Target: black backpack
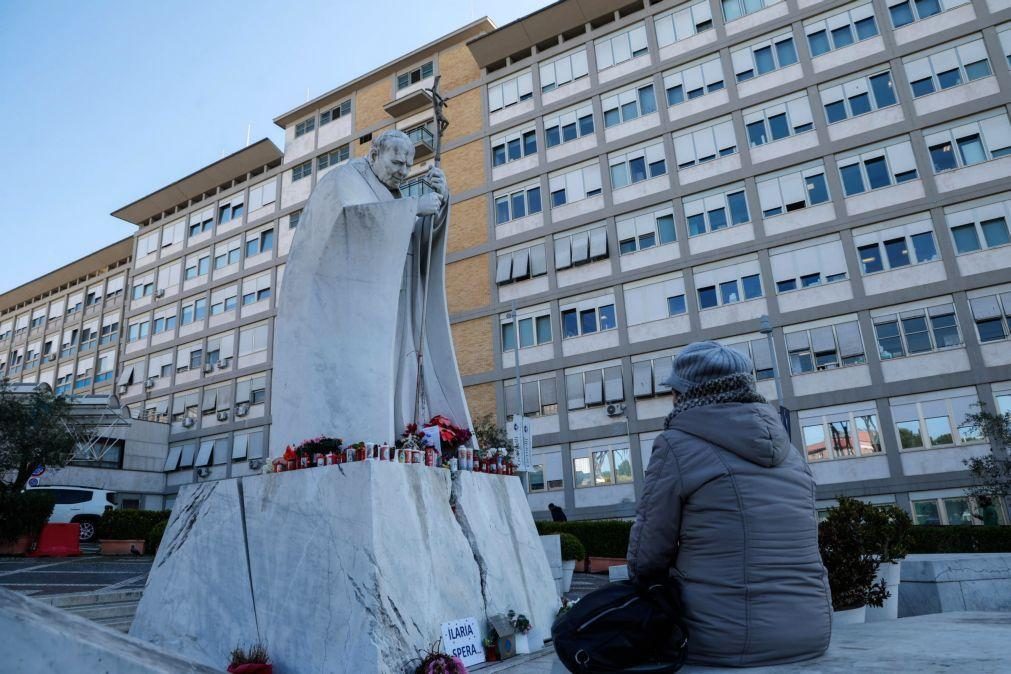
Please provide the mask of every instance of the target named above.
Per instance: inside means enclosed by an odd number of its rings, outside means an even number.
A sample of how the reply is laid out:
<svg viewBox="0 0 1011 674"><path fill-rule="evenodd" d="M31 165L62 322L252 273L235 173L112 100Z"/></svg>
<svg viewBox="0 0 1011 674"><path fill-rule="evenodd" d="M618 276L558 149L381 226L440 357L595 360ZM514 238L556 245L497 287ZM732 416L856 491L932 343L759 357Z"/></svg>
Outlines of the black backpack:
<svg viewBox="0 0 1011 674"><path fill-rule="evenodd" d="M566 612L557 617L552 627L553 644L558 657L569 671L581 674L642 673L663 674L676 672L684 663L688 632L681 619L681 607L676 589L669 585L659 584L646 588L629 581L613 582L588 594Z"/></svg>

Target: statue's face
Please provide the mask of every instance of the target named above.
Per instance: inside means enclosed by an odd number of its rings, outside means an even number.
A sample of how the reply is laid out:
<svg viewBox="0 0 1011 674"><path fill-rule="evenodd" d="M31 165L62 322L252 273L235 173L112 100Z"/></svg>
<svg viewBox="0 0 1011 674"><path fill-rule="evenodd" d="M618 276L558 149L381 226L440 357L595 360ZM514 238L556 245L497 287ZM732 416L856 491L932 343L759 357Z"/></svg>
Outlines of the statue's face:
<svg viewBox="0 0 1011 674"><path fill-rule="evenodd" d="M399 140L388 144L371 161L372 169L381 182L391 189L398 189L400 185L407 177L413 164L414 154L414 145Z"/></svg>

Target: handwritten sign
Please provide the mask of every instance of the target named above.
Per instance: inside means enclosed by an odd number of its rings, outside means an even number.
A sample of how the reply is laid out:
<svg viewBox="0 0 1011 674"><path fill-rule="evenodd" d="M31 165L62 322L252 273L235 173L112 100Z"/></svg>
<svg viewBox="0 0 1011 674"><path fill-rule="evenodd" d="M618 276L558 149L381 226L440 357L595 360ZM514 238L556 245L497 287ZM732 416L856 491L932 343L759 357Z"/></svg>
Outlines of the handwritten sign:
<svg viewBox="0 0 1011 674"><path fill-rule="evenodd" d="M480 631L475 618L469 617L464 619L448 622L442 624L442 648L444 652L457 657L468 667L485 662L485 658Z"/></svg>
<svg viewBox="0 0 1011 674"><path fill-rule="evenodd" d="M439 426L429 426L423 428L422 431L424 435L424 444L434 448L437 450L441 451L441 436L440 432L441 430Z"/></svg>

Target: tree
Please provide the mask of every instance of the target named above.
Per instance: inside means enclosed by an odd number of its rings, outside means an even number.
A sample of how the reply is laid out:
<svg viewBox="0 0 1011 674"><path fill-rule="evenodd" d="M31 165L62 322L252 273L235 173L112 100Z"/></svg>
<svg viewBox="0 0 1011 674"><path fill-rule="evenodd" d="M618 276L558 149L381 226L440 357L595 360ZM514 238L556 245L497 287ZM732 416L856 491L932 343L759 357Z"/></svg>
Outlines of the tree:
<svg viewBox="0 0 1011 674"><path fill-rule="evenodd" d="M505 429L497 424L493 415L486 415L476 420L474 424L474 430L480 449L497 448L503 447L512 449L512 444Z"/></svg>
<svg viewBox="0 0 1011 674"><path fill-rule="evenodd" d="M71 414L71 402L63 396L55 395L48 386L40 386L27 393L13 391L7 379L0 380L0 489L15 491L22 489L33 472L40 466L63 466L72 457L75 447L85 430Z"/></svg>
<svg viewBox="0 0 1011 674"><path fill-rule="evenodd" d="M987 438L991 445L991 453L981 457L976 457L963 461L973 476L975 484L965 489L967 495L975 498L980 508L987 508L989 503L998 503L1005 502L1011 494L1011 461L1008 457L1006 451L1011 445L1011 413L998 414L987 411L986 402L977 404L979 411L968 414L962 425L978 428Z"/></svg>

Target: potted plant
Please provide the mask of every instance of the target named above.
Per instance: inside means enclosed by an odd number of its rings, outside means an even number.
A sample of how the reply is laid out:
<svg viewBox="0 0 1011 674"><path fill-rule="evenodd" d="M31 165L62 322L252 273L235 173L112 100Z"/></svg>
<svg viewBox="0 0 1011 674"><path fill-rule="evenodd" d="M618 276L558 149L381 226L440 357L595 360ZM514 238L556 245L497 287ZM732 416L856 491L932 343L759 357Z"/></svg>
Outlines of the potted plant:
<svg viewBox="0 0 1011 674"><path fill-rule="evenodd" d="M876 579L879 564L878 551L871 538L868 523L875 516L871 511L875 507L850 498L841 497L837 507L830 510L827 518L818 527L818 541L822 560L827 570L831 593L835 624L864 623L867 605L880 607L889 595L884 582Z"/></svg>
<svg viewBox="0 0 1011 674"><path fill-rule="evenodd" d="M570 592L575 567L577 562L583 560L586 556L586 552L584 547L579 539L575 535L567 533L560 533L563 578L562 579L562 592Z"/></svg>
<svg viewBox="0 0 1011 674"><path fill-rule="evenodd" d="M485 660L488 662L495 662L499 660L499 656L497 647L498 639L498 634L494 627L489 624L487 634L482 641L485 654Z"/></svg>
<svg viewBox="0 0 1011 674"><path fill-rule="evenodd" d="M468 674L468 670L462 661L457 657L441 652L438 641L429 650L420 654L409 666L413 668L408 670L416 674Z"/></svg>
<svg viewBox="0 0 1011 674"><path fill-rule="evenodd" d="M910 535L913 524L911 519L905 511L895 505L874 506L866 512L867 543L876 553L879 566L875 581L883 584L888 593L881 607L869 606L866 615L867 622L873 622L898 618L898 594L900 579L901 559L907 555Z"/></svg>
<svg viewBox="0 0 1011 674"><path fill-rule="evenodd" d="M0 493L0 555L22 555L29 552L52 514L54 507L53 495L46 490L29 490L25 492L3 489Z"/></svg>
<svg viewBox="0 0 1011 674"><path fill-rule="evenodd" d="M515 631L514 637L517 654L529 654L531 651L528 636L533 627L528 618L523 614L517 614L514 610L509 610L507 616Z"/></svg>
<svg viewBox="0 0 1011 674"><path fill-rule="evenodd" d="M153 526L160 521L168 519L169 513L165 511L123 510L108 510L101 517L97 526L101 555L144 555L146 547L146 540Z"/></svg>
<svg viewBox="0 0 1011 674"><path fill-rule="evenodd" d="M240 646L233 649L230 655L230 662L227 671L233 674L272 674L273 667L264 644L256 641L247 651Z"/></svg>

